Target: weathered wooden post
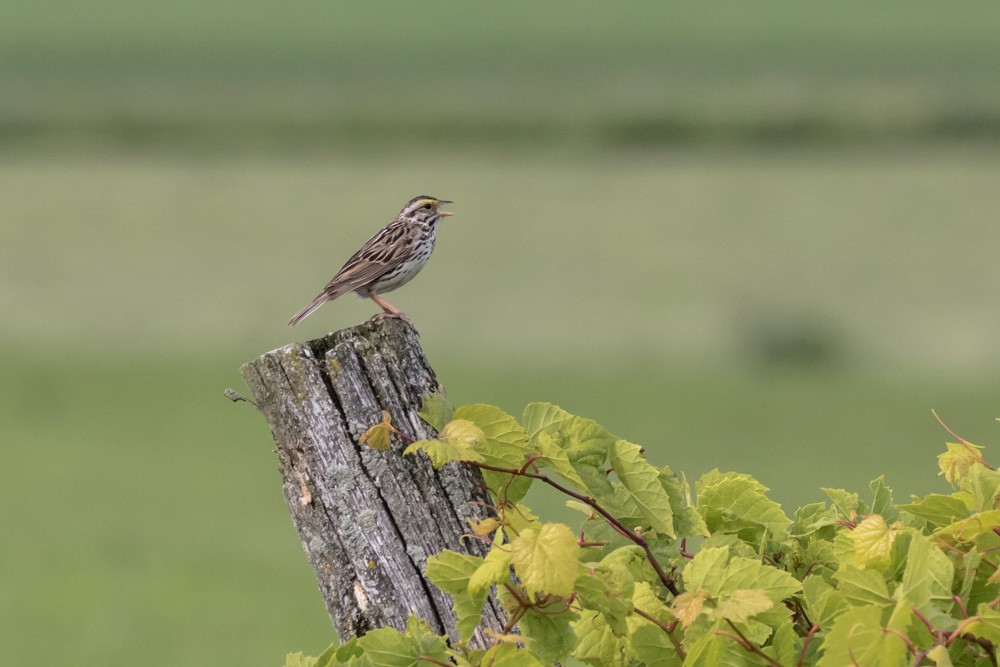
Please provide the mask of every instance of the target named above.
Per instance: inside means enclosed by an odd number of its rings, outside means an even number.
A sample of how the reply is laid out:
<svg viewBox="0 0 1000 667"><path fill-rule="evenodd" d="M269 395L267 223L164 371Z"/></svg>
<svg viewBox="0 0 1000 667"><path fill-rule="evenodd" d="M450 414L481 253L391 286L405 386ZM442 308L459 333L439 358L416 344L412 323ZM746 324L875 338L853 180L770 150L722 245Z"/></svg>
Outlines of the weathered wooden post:
<svg viewBox="0 0 1000 667"><path fill-rule="evenodd" d="M270 425L277 449L285 497L336 628L343 641L385 625L403 629L409 613L418 614L439 632L458 638L450 598L424 578L426 558L445 548L485 556L485 545L461 536L470 530L466 518L486 516L488 499L479 471L456 463L435 471L424 455L402 457L405 442L397 441L384 453L358 444L358 438L388 411L396 428L414 438L434 436L433 429L417 416L422 395L441 390L411 326L399 320L379 317L361 325L307 343L284 346L242 366L242 374L258 407ZM492 597L485 608L475 641L486 646L483 626L500 632L504 625L504 612Z"/></svg>

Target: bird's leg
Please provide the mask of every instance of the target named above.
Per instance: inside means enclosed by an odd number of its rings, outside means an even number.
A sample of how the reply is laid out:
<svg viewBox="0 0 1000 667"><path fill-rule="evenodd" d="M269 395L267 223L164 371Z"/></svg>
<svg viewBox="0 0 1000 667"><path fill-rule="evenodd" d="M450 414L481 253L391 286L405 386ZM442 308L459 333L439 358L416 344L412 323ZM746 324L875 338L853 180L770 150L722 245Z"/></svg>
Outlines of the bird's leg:
<svg viewBox="0 0 1000 667"><path fill-rule="evenodd" d="M412 324L407 316L375 293L373 292L369 294L369 298L382 308L386 316L401 319L409 324Z"/></svg>

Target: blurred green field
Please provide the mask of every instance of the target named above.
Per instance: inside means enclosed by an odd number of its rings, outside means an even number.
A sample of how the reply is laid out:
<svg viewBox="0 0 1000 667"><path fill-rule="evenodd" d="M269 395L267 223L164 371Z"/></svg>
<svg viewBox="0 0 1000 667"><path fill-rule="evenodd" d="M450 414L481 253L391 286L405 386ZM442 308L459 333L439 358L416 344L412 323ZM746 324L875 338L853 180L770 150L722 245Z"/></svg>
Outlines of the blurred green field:
<svg viewBox="0 0 1000 667"><path fill-rule="evenodd" d="M858 1L825 5L769 0L749 4L730 0L704 6L675 2L541 4L522 0L489 6L450 0L429 3L338 3L311 1L293 5L255 0L170 0L154 3L101 0L83 5L66 0L11 0L0 5L0 25L7 26L0 48L0 136L8 146L111 143L181 147L189 151L345 147L367 150L417 143L474 147L580 145L589 148L678 143L912 140L933 137L1000 141L1000 52L997 33L1000 6L989 0L963 2L963 11L929 0L893 0L875 5Z"/></svg>
<svg viewBox="0 0 1000 667"><path fill-rule="evenodd" d="M370 303L344 298L290 330L283 324L407 198L424 192L456 200L428 269L390 299L417 322L426 352L454 402L493 402L517 414L529 400L551 401L598 421L693 479L714 467L751 472L788 508L819 498L820 485L858 489L883 472L900 497L946 489L933 460L948 436L932 419L932 407L964 437L987 446L997 440L1000 309L995 237L1000 201L1000 39L997 3L969 3L962 11L927 1L817 6L791 3L580 5L576 12L524 2L482 7L459 3L282 4L249 2L73 3L55 1L0 3L0 178L0 436L5 474L0 493L0 664L63 660L104 665L279 664L286 650L321 651L333 634L283 502L267 427L250 407L223 399L226 386L241 388L238 365L269 349L358 323L376 311Z"/></svg>

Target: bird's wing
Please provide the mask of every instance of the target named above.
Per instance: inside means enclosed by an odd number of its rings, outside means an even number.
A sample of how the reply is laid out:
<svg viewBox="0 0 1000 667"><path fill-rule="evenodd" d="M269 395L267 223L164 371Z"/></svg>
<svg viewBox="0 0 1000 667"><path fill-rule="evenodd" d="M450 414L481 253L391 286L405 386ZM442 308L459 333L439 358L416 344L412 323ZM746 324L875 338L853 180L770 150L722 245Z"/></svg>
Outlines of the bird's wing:
<svg viewBox="0 0 1000 667"><path fill-rule="evenodd" d="M406 261L413 252L419 239L420 229L407 221L394 221L381 230L364 244L343 266L324 288L324 292L330 300L365 286Z"/></svg>

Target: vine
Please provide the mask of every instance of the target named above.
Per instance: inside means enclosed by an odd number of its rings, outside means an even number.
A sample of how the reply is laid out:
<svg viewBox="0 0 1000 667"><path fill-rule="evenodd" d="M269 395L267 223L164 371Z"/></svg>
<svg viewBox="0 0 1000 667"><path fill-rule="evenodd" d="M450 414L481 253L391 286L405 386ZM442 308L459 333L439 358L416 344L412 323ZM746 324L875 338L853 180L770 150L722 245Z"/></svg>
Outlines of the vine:
<svg viewBox="0 0 1000 667"><path fill-rule="evenodd" d="M842 489L822 489L828 500L806 504L789 516L767 496L768 489L747 474L712 470L694 484L694 497L684 477L647 461L640 446L611 435L596 423L545 403L528 404L520 421L491 405L470 405L453 410L440 395L427 396L420 415L439 432L437 438L416 440L397 430L386 417L361 438L371 447L388 448L394 435L408 443L404 455L427 455L436 467L459 461L480 468L491 496L491 515L470 525L470 535L491 545L485 558L445 550L427 560L427 577L453 598L461 641L451 643L433 634L425 622L412 616L404 632L383 627L314 658L289 654L288 667L448 665L497 667L543 665L572 659L591 665L862 665L996 665L1000 637L1000 573L995 553L1000 550L1000 474L982 457L982 448L954 435L937 465L952 490L897 505L882 476L870 483L870 503ZM581 516L582 529L539 519L523 501L533 482L555 488ZM469 644L490 590L495 590L508 615L509 624L482 649Z"/></svg>

